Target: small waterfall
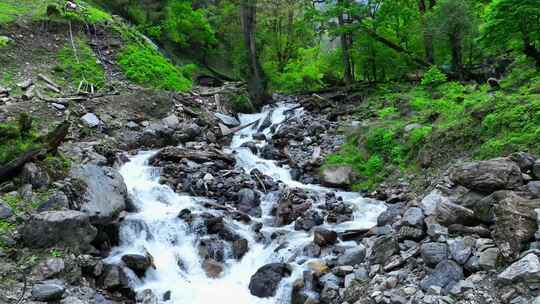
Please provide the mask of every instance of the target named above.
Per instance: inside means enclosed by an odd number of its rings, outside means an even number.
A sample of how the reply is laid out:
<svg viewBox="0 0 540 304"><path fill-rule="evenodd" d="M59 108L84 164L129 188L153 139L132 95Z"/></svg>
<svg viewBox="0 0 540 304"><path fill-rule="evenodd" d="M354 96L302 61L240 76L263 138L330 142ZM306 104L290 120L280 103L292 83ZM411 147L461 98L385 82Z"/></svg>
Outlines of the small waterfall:
<svg viewBox="0 0 540 304"><path fill-rule="evenodd" d="M219 278L213 279L208 277L202 267L202 261L197 248L199 237L195 231L177 216L181 210L188 209L194 212L205 212L219 215L219 211L204 208L198 201L201 198L179 195L167 186L159 184L159 169L148 166L148 159L158 151L148 151L137 154L120 169L138 212L129 214L121 227L119 247L115 248L106 262L111 263L120 263L123 254L149 252L154 259L155 269L149 269L142 280L133 282L134 288L140 290L151 289L161 300L166 293L170 293L170 299L159 303L178 304L205 304L220 303L253 304L260 303L289 304L292 285L295 279L301 277L306 264L310 259L302 256L302 248L311 242L313 238L312 233L294 230L294 223L283 227L275 227L263 226L261 233L269 235L278 230L286 236L286 244L280 243L281 237L268 244L257 242L255 234L249 225L225 217L224 222L230 229L248 241L249 250L239 262L226 252L224 259L225 269ZM338 231L349 229L369 228L375 225L377 216L385 209L384 205L362 197L357 193L338 191L316 185L306 185L292 180L289 168L279 166L273 161L263 159L252 153L250 149L241 147L244 142L255 141L260 148L265 145L266 141L253 139L254 134L260 131L269 137L280 128L281 124L293 115L302 115L303 111L294 104L282 104L273 108L269 107L259 114L240 115L240 120L243 125L260 120L254 126L246 128L236 133L228 150L236 155L237 165L248 172L257 169L290 187L308 189L322 195L332 192L354 207L354 220L336 225L325 223L322 227ZM282 281L275 297L262 299L251 295L248 287L251 277L259 267L272 262L287 262L291 264L293 271L292 275ZM261 194L261 208L264 215L259 220L263 223L271 222L272 217L270 213L279 195L273 193Z"/></svg>

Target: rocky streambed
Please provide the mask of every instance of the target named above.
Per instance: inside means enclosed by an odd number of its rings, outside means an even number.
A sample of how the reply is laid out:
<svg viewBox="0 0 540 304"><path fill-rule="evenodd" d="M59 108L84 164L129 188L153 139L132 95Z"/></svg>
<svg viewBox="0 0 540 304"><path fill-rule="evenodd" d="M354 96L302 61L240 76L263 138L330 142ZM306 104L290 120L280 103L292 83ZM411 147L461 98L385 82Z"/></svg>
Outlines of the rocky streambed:
<svg viewBox="0 0 540 304"><path fill-rule="evenodd" d="M24 255L26 250L61 249L62 255L55 254L25 268L5 263L1 269L3 276L12 279L1 281L2 300L15 304L19 298L31 303L215 303L326 303L537 303L540 292L540 249L537 211L540 207L540 159L526 153L517 153L505 158L455 164L423 196L412 193L405 184L372 194L376 200L351 192L326 187L319 184L338 186L348 183L350 171L345 168L335 168L319 176L319 168L325 155L334 151L344 139L335 132L339 124L328 120L326 114L308 111L282 96L281 103L267 108L261 113L235 117L219 114L214 117L222 133L233 132L232 139L225 142L216 140L216 128L196 119L180 121L178 113L145 125L129 126L119 147L145 146L129 155L100 145L84 151L84 164L76 164L66 178L55 182L55 191L25 221L15 234L3 237L19 248L14 254ZM30 164L23 169L25 185L19 191L23 196L50 182L39 167ZM0 215L9 221L15 220L7 204L0 204ZM118 171L106 165L118 164Z"/></svg>

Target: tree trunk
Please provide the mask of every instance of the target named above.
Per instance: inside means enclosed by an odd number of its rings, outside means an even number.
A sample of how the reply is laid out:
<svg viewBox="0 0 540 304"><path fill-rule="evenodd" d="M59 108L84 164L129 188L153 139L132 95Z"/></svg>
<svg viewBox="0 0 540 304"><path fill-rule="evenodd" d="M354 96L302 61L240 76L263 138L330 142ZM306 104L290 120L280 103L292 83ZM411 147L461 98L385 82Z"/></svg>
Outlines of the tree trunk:
<svg viewBox="0 0 540 304"><path fill-rule="evenodd" d="M428 7L425 2L425 0L419 0L419 4L418 4L421 17L421 21L423 29L424 49L425 49L426 61L432 64L435 62L434 55L433 36L427 27L426 23L426 19L425 15L428 9ZM430 0L429 9L432 9L435 5L435 0Z"/></svg>
<svg viewBox="0 0 540 304"><path fill-rule="evenodd" d="M535 47L528 36L529 35L524 35L524 48L523 53L528 57L535 61L537 67L540 68L540 50Z"/></svg>
<svg viewBox="0 0 540 304"><path fill-rule="evenodd" d="M449 40L451 48L452 66L452 70L457 76L459 80L463 79L462 53L462 42L460 37L455 35L450 35Z"/></svg>
<svg viewBox="0 0 540 304"><path fill-rule="evenodd" d="M353 82L353 78L351 60L350 52L351 42L351 38L349 34L344 31L342 31L340 35L340 39L342 50L342 57L344 68L344 80L345 84L349 85ZM343 29L346 23L343 14L340 12L338 16L338 20L339 26ZM344 0L338 0L338 5L342 7L345 3Z"/></svg>
<svg viewBox="0 0 540 304"><path fill-rule="evenodd" d="M242 0L241 5L241 20L245 43L246 44L248 59L248 81L248 89L252 102L255 107L260 108L270 100L270 97L267 91L268 87L268 82L265 74L259 61L255 35L256 17L256 8L257 0Z"/></svg>

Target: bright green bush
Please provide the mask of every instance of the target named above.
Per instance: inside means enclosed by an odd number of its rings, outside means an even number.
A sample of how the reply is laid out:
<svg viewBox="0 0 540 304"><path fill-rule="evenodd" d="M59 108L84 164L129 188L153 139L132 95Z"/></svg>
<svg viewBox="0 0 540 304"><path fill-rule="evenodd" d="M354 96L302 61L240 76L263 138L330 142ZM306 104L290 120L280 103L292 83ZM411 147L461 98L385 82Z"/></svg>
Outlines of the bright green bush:
<svg viewBox="0 0 540 304"><path fill-rule="evenodd" d="M397 109L394 107L387 107L378 111L378 116L382 119L384 119L390 116L394 115L398 113Z"/></svg>
<svg viewBox="0 0 540 304"><path fill-rule="evenodd" d="M408 143L411 148L415 148L419 144L423 143L426 138L432 131L432 127L430 126L423 126L423 127L415 129L411 131L408 139Z"/></svg>
<svg viewBox="0 0 540 304"><path fill-rule="evenodd" d="M28 116L22 115L17 122L0 123L0 165L8 162L16 158L26 151L39 145L36 141L38 138L37 132L31 127L31 123L29 126L23 121L27 121Z"/></svg>
<svg viewBox="0 0 540 304"><path fill-rule="evenodd" d="M432 66L426 73L423 77L420 83L424 86L431 86L440 84L445 82L447 79L446 75L439 70L436 66Z"/></svg>
<svg viewBox="0 0 540 304"><path fill-rule="evenodd" d="M213 45L217 43L214 31L208 22L204 13L201 9L194 10L191 1L181 0L169 0L165 9L165 18L162 23L162 27L167 35L172 41L177 43L182 47L187 47L191 45Z"/></svg>
<svg viewBox="0 0 540 304"><path fill-rule="evenodd" d="M58 52L58 59L59 63L54 70L61 73L66 80L76 87L78 87L81 82L86 85L91 84L97 89L101 88L105 85L106 79L105 72L101 64L100 65L93 51L85 41L81 39L76 39L75 46L76 50L74 50L71 44L67 44Z"/></svg>
<svg viewBox="0 0 540 304"><path fill-rule="evenodd" d="M135 44L131 44L124 48L118 57L118 62L127 78L143 86L174 91L186 91L190 89L192 85L191 75L195 68L195 65L187 65L181 68L176 66L167 59L159 52L148 47Z"/></svg>

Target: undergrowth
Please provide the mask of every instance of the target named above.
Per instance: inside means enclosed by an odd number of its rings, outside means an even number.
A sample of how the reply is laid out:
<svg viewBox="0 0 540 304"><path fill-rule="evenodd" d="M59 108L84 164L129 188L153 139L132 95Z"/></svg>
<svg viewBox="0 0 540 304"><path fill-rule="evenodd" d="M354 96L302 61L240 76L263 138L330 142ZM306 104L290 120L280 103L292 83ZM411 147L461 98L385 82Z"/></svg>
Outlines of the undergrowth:
<svg viewBox="0 0 540 304"><path fill-rule="evenodd" d="M98 89L104 86L106 82L105 72L102 66L98 61L93 51L84 39L76 39L74 43L75 45L75 49L71 44L67 44L58 52L58 60L59 64L56 66L55 70L61 74L63 78L70 82L73 86L77 87L81 84L88 86L91 85Z"/></svg>

